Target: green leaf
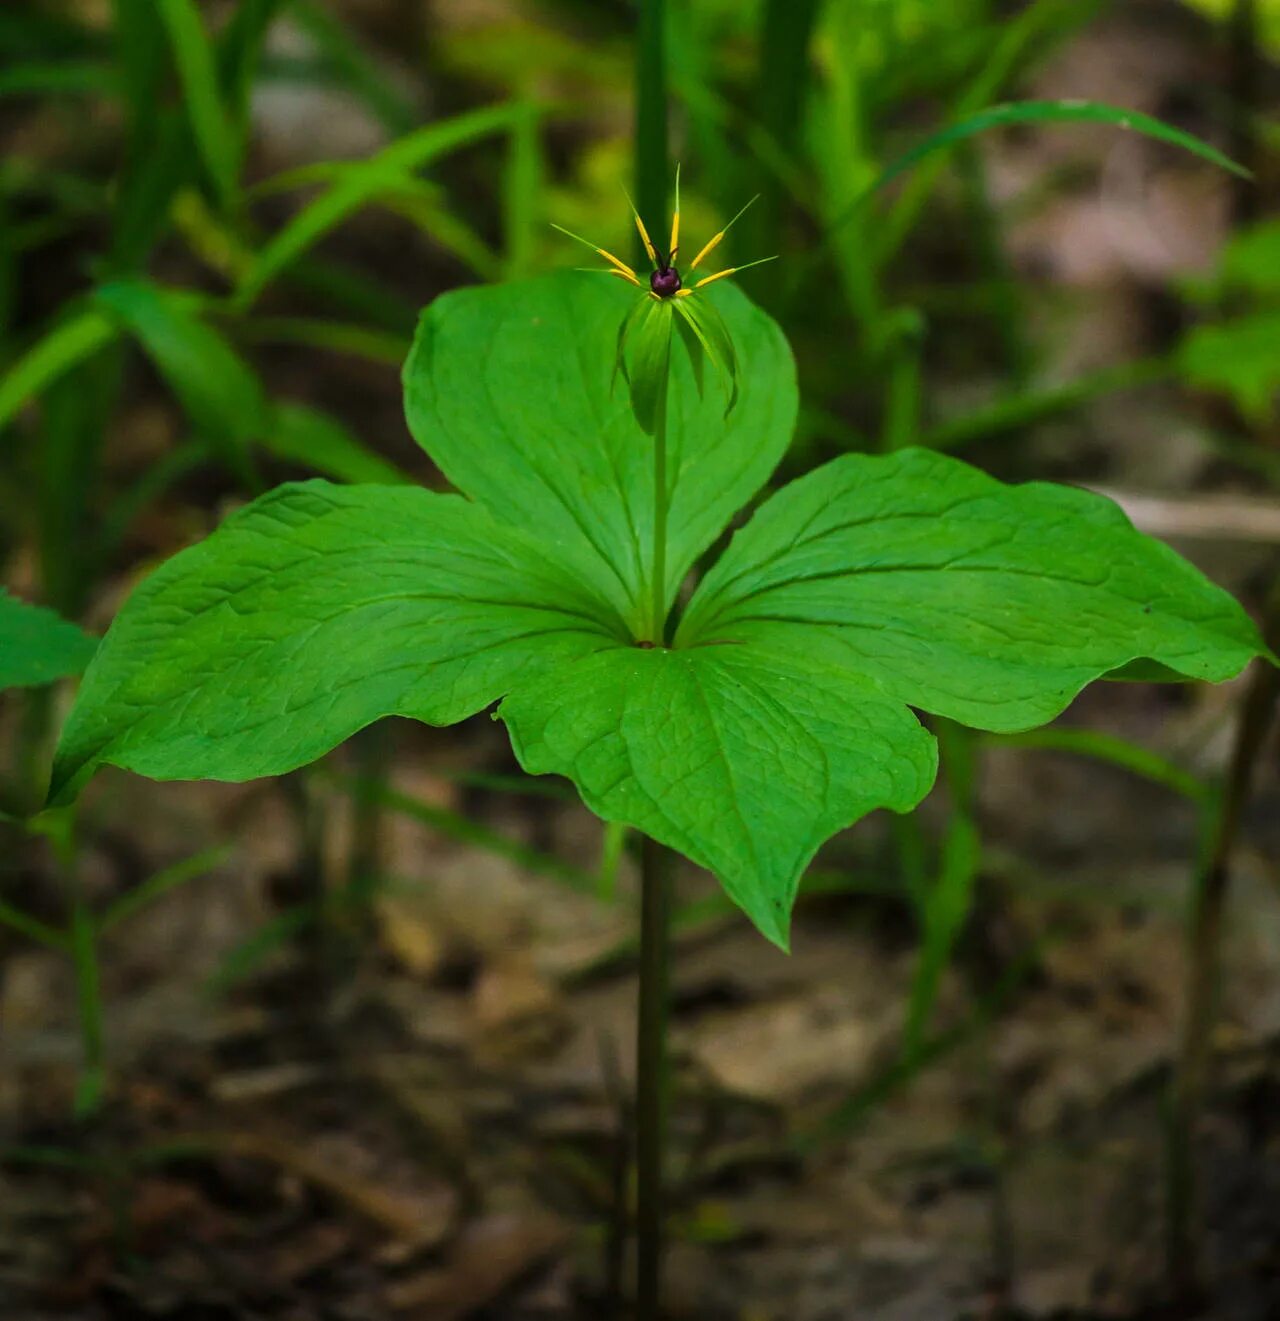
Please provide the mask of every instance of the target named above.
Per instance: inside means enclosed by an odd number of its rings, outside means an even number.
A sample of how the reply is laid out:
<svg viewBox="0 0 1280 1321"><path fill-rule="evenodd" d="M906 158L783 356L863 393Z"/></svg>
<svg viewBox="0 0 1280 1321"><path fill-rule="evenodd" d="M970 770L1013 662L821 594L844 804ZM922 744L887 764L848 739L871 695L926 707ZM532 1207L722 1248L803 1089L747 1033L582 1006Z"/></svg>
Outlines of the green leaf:
<svg viewBox="0 0 1280 1321"><path fill-rule="evenodd" d="M876 180L875 189L883 188L930 154L996 128L1051 123L1097 123L1136 133L1176 146L1239 176L1249 178L1249 171L1203 140L1141 112L1116 106L1079 100L1033 101L1028 100L993 106L945 127L893 161Z"/></svg>
<svg viewBox="0 0 1280 1321"><path fill-rule="evenodd" d="M225 462L246 476L249 446L266 434L270 418L261 380L220 334L191 311L190 300L142 280L122 280L100 287L94 295L96 302L134 336L176 394L196 430L218 447Z"/></svg>
<svg viewBox="0 0 1280 1321"><path fill-rule="evenodd" d="M1280 385L1280 312L1268 312L1240 318L1217 325L1200 326L1190 332L1178 348L1177 367L1189 383L1200 388L1222 392L1231 397L1247 418L1260 422L1272 415Z"/></svg>
<svg viewBox="0 0 1280 1321"><path fill-rule="evenodd" d="M347 217L383 193L402 184L405 175L454 150L511 126L525 112L524 107L503 105L469 112L412 132L368 160L350 164L340 171L336 182L277 231L243 275L236 292L236 301L242 309L253 303L268 283Z"/></svg>
<svg viewBox="0 0 1280 1321"><path fill-rule="evenodd" d="M645 625L653 511L653 445L634 419L624 387L612 388L619 325L634 305L634 288L591 275L562 273L530 281L448 293L426 309L404 375L410 430L456 487L488 506L499 519L534 527L565 564L617 608L637 637ZM673 353L668 434L670 498L667 592L670 601L695 559L766 481L789 444L797 409L794 362L779 328L737 289L723 282L708 291L732 334L741 364L742 398L728 421L714 392L700 400L687 354Z"/></svg>
<svg viewBox="0 0 1280 1321"><path fill-rule="evenodd" d="M397 484L409 483L411 479L393 464L366 447L333 417L310 406L294 402L282 402L274 408L272 421L263 435L263 446L277 457L305 465L317 473L343 482Z"/></svg>
<svg viewBox="0 0 1280 1321"><path fill-rule="evenodd" d="M1223 284L1232 288L1240 288L1262 295L1280 295L1280 220L1268 220L1234 236L1222 254L1219 265L1220 277Z"/></svg>
<svg viewBox="0 0 1280 1321"><path fill-rule="evenodd" d="M557 773L573 778L588 806L601 817L641 830L715 872L725 889L770 940L786 948L791 907L803 872L824 839L879 806L907 812L927 793L937 769L934 741L901 703L886 698L857 676L798 654L757 652L751 647L711 646L677 650L612 646L521 685L499 708L520 762L530 774Z"/></svg>
<svg viewBox="0 0 1280 1321"><path fill-rule="evenodd" d="M0 690L18 686L38 686L81 673L94 655L96 640L71 623L50 610L21 602L0 589Z"/></svg>
<svg viewBox="0 0 1280 1321"><path fill-rule="evenodd" d="M1061 712L1087 683L1138 658L1149 658L1188 678L1229 679L1265 647L1241 606L1165 545L1137 533L1113 503L1084 491L1043 484L1008 487L951 458L918 449L883 457L846 456L787 486L762 507L703 582L678 630L676 644L737 643L824 658L902 702L989 731L1015 731L1046 722Z"/></svg>
<svg viewBox="0 0 1280 1321"><path fill-rule="evenodd" d="M406 487L341 487L317 481L280 487L239 512L211 537L172 558L138 588L118 614L82 684L56 755L52 795L66 798L100 761L160 779L207 778L235 781L278 774L310 762L362 727L385 715L403 715L436 725L456 722L503 696L515 678L600 646L613 635L594 601L549 563L539 543L496 523L484 511L459 498Z"/></svg>
<svg viewBox="0 0 1280 1321"><path fill-rule="evenodd" d="M88 309L64 321L44 336L0 378L0 427L7 423L24 404L75 365L96 353L117 337L118 331L113 321L95 309Z"/></svg>
<svg viewBox="0 0 1280 1321"><path fill-rule="evenodd" d="M166 28L179 74L192 134L217 196L224 207L230 210L236 198L240 165L240 147L236 131L223 103L214 53L194 0L155 0L159 15Z"/></svg>

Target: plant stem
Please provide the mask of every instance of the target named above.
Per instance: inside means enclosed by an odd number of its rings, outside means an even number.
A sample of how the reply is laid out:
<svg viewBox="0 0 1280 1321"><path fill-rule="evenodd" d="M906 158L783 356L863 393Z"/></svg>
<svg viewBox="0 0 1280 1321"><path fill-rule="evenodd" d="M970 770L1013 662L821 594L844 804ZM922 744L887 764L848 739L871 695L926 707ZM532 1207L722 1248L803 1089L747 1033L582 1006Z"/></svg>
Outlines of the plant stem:
<svg viewBox="0 0 1280 1321"><path fill-rule="evenodd" d="M1199 1274L1194 1141L1207 1083L1221 971L1221 946L1230 879L1230 863L1243 814L1249 800L1256 766L1267 737L1280 689L1280 672L1266 660L1256 662L1241 711L1227 779L1217 803L1210 807L1205 833L1205 845L1196 884L1190 934L1190 966L1181 1051L1174 1078L1169 1117L1167 1265L1171 1283L1181 1296L1192 1297L1198 1292ZM1273 648L1280 637L1280 587L1278 583L1270 600L1264 633Z"/></svg>
<svg viewBox="0 0 1280 1321"><path fill-rule="evenodd" d="M661 375L662 382L653 437L654 461L654 517L649 640L656 646L665 646L666 612L666 562L668 511L667 454L667 424L670 347Z"/></svg>
<svg viewBox="0 0 1280 1321"><path fill-rule="evenodd" d="M75 1094L74 1111L77 1118L87 1118L98 1110L105 1090L106 1076L102 1001L96 925L83 888L76 857L72 856L65 860L66 873L71 899L69 931L71 956L74 964L82 1054L80 1075Z"/></svg>
<svg viewBox="0 0 1280 1321"><path fill-rule="evenodd" d="M637 41L635 144L635 177L637 209L648 226L659 224L665 214L669 175L668 116L667 111L666 0L641 0Z"/></svg>
<svg viewBox="0 0 1280 1321"><path fill-rule="evenodd" d="M655 1321L659 1318L663 1212L662 1181L666 1126L668 1068L666 1050L670 947L670 898L672 855L664 846L646 836L641 843L642 909L637 1032L636 1133L637 1204L637 1321Z"/></svg>

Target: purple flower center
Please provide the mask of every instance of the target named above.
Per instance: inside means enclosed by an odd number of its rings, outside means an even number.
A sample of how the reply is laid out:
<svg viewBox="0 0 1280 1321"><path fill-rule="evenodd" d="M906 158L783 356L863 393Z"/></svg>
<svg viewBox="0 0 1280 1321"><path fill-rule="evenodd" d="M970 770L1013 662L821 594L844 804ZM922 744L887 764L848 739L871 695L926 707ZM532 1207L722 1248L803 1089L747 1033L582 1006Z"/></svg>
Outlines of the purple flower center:
<svg viewBox="0 0 1280 1321"><path fill-rule="evenodd" d="M671 297L681 289L681 280L678 270L672 266L664 266L650 273L650 285L652 292L661 298Z"/></svg>

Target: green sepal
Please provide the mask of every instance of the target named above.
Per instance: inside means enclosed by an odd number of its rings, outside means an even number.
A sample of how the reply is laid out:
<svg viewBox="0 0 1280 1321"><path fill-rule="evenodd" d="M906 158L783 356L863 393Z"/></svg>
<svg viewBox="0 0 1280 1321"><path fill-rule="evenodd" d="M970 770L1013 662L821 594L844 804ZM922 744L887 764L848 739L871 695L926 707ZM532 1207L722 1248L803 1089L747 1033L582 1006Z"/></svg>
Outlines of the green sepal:
<svg viewBox="0 0 1280 1321"><path fill-rule="evenodd" d="M692 369L695 384L699 399L705 398L705 354L700 341L685 317L679 315L675 321L675 325L685 346Z"/></svg>
<svg viewBox="0 0 1280 1321"><path fill-rule="evenodd" d="M713 304L705 298L696 296L671 300L676 312L680 314L682 327L687 326L714 368L728 380L730 394L724 417L729 417L738 401L738 375L737 358L731 335L723 318Z"/></svg>
<svg viewBox="0 0 1280 1321"><path fill-rule="evenodd" d="M619 325L616 343L615 361L610 386L611 393L616 385L617 377L620 373L630 387L631 377L626 360L626 345L631 329L644 313L652 300L640 299L632 305Z"/></svg>
<svg viewBox="0 0 1280 1321"><path fill-rule="evenodd" d="M633 324L627 328L627 339L630 350L629 380L632 409L638 423L647 434L653 435L657 425L660 409L665 407L672 331L672 301L646 298Z"/></svg>

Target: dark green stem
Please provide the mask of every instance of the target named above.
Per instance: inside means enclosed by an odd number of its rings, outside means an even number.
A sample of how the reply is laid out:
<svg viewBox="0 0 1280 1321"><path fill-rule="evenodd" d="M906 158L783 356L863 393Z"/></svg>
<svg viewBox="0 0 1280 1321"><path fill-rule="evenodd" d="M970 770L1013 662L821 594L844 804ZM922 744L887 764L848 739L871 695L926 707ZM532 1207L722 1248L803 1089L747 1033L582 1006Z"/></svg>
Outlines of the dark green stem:
<svg viewBox="0 0 1280 1321"><path fill-rule="evenodd" d="M1230 864L1243 815L1250 797L1257 764L1269 732L1280 689L1280 670L1266 660L1256 662L1240 716L1227 779L1208 819L1203 856L1197 877L1190 931L1190 965L1181 1050L1175 1074L1169 1116L1167 1253L1170 1281L1180 1295L1193 1298L1199 1289L1199 1238L1196 1205L1195 1137L1207 1087L1221 975L1221 946L1230 879ZM1277 585L1269 605L1266 634L1270 646L1280 641L1280 589Z"/></svg>
<svg viewBox="0 0 1280 1321"><path fill-rule="evenodd" d="M78 1118L87 1118L99 1109L106 1085L105 1042L96 926L80 877L76 857L65 859L66 875L71 897L69 931L71 952L75 973L82 1054L80 1075L75 1095L74 1110Z"/></svg>
<svg viewBox="0 0 1280 1321"><path fill-rule="evenodd" d="M636 71L635 164L636 204L640 214L655 236L665 216L670 172L668 139L666 33L666 0L641 0Z"/></svg>
<svg viewBox="0 0 1280 1321"><path fill-rule="evenodd" d="M669 498L667 472L667 415L670 351L668 347L667 360L663 367L653 438L654 464L654 508L649 640L656 646L665 646L666 615L667 535Z"/></svg>
<svg viewBox="0 0 1280 1321"><path fill-rule="evenodd" d="M663 1237L663 1154L665 1149L668 1073L666 1045L669 988L671 852L647 836L642 842L642 909L637 1032L636 1135L637 1204L637 1321L656 1321L660 1314L660 1290Z"/></svg>

